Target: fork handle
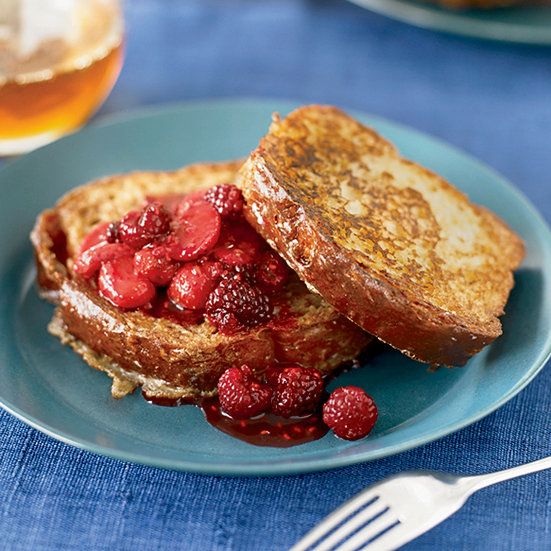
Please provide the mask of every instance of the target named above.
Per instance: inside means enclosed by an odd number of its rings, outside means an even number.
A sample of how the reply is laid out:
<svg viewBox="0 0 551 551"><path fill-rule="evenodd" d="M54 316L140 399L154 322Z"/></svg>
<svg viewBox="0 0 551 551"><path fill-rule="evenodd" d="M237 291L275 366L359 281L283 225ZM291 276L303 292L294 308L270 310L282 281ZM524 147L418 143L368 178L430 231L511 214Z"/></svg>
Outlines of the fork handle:
<svg viewBox="0 0 551 551"><path fill-rule="evenodd" d="M505 470L477 476L465 477L464 480L472 483L471 492L474 492L478 490L497 483L514 478L551 468L551 456L545 458Z"/></svg>

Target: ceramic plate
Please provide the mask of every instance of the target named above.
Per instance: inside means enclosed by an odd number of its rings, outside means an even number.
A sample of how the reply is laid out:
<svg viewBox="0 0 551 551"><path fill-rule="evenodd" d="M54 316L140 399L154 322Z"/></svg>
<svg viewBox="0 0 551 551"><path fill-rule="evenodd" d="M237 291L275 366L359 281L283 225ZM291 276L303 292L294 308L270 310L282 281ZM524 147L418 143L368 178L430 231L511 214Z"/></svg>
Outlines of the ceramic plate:
<svg viewBox="0 0 551 551"><path fill-rule="evenodd" d="M520 7L486 10L478 10L456 11L442 8L421 0L350 0L351 2L396 19L421 27L474 37L501 41L531 44L551 44L551 7Z"/></svg>
<svg viewBox="0 0 551 551"><path fill-rule="evenodd" d="M551 349L551 234L540 216L524 197L501 177L465 154L418 132L368 115L355 114L398 145L404 154L441 173L478 202L489 207L506 219L527 242L527 259L519 272L504 320L504 335L461 369L441 369L435 373L395 352L385 352L364 368L341 376L337 383L361 385L373 395L380 409L380 418L369 439L345 443L330 434L317 441L286 449L256 447L221 433L205 421L200 410L190 405L172 409L147 404L138 393L118 401L111 398L109 377L86 366L79 357L47 333L46 327L54 308L38 298L34 284L35 271L28 236L38 212L52 205L66 190L100 176L132 170L172 169L191 162L224 160L245 156L266 132L272 111L287 112L294 106L287 103L264 101L220 101L156 109L104 121L10 163L0 171L0 236L0 402L4 408L32 426L64 442L104 455L160 467L216 474L272 475L313 471L371 460L410 449L458 430L492 412L520 391L545 363Z"/></svg>

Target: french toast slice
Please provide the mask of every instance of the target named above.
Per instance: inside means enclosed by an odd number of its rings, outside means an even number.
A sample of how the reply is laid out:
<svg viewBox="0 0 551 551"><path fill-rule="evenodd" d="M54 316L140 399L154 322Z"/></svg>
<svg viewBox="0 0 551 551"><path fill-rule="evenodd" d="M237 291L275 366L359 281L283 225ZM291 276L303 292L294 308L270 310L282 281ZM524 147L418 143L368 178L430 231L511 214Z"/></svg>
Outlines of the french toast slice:
<svg viewBox="0 0 551 551"><path fill-rule="evenodd" d="M247 200L246 217L257 230L310 288L321 295L341 313L378 338L417 360L436 365L461 365L501 334L500 317L513 284L512 272L520 263L524 254L523 242L502 220L485 208L472 204L466 196L436 174L402 157L394 146L374 131L334 107L308 106L296 110L282 120L276 115L268 132L242 168L237 183Z"/></svg>
<svg viewBox="0 0 551 551"><path fill-rule="evenodd" d="M140 386L146 396L157 401L168 400L196 401L214 394L219 376L230 366L248 364L253 369L262 370L275 361L295 362L314 367L325 373L356 357L372 338L339 314L320 297L312 293L296 278L281 291L278 299L288 310L281 319L276 316L268 325L230 335L220 334L207 320L195 325L183 325L165 318L157 318L139 311L122 311L100 296L94 288L74 275L73 261L85 236L95 227L104 222L118 219L127 212L143 204L147 197L190 193L234 180L241 162L193 165L174 172L140 172L110 177L79 187L65 195L52 209L44 211L38 218L31 236L36 255L37 279L41 294L58 305L48 330L81 355L90 366L105 372L113 379L112 392L114 397L121 397Z"/></svg>

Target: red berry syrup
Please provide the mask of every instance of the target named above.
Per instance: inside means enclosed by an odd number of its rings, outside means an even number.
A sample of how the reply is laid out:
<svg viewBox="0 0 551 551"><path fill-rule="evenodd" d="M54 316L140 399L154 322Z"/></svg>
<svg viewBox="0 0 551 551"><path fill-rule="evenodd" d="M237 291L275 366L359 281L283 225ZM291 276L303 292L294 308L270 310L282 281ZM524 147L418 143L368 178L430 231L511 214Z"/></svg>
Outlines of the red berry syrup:
<svg viewBox="0 0 551 551"><path fill-rule="evenodd" d="M302 444L320 439L328 432L327 426L323 423L321 413L315 413L304 417L287 419L271 414L266 414L252 419L236 420L222 413L217 397L203 400L201 407L208 422L217 429L235 438L257 446L261 446L285 448Z"/></svg>

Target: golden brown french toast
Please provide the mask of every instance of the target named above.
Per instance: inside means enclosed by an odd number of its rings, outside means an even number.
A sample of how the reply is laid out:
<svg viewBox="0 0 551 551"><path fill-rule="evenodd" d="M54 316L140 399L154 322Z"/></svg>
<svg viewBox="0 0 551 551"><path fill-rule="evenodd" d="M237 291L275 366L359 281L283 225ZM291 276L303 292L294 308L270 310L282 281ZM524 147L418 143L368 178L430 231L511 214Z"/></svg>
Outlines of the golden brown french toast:
<svg viewBox="0 0 551 551"><path fill-rule="evenodd" d="M282 120L276 115L267 134L242 168L237 182L247 200L246 215L255 228L286 260L299 277L344 315L373 335L417 360L438 365L461 365L501 334L500 317L513 284L513 272L525 254L522 241L503 221L485 208L472 204L466 196L436 174L402 157L393 145L337 108L322 106L308 106L296 110Z"/></svg>
<svg viewBox="0 0 551 551"><path fill-rule="evenodd" d="M214 394L218 378L229 367L246 363L254 369L264 369L273 361L296 362L327 372L358 355L371 338L347 319L341 316L320 297L308 291L298 279L292 279L278 296L278 301L286 306L285 316L273 319L269 324L230 335L221 334L206 320L197 324L183 325L168 319L154 317L139 310L125 311L118 308L100 295L95 288L74 275L74 260L85 237L100 224L117 219L129 211L142 205L147 197L160 197L172 194L187 194L226 182L232 182L241 162L193 165L174 172L140 172L110 177L77 188L66 195L51 209L43 212L38 218L31 237L36 256L39 286L44 296L56 303L57 307L49 330L81 355L88 364L107 373L113 380L112 394L120 398L140 385L146 395L155 399L173 399L194 400Z"/></svg>

